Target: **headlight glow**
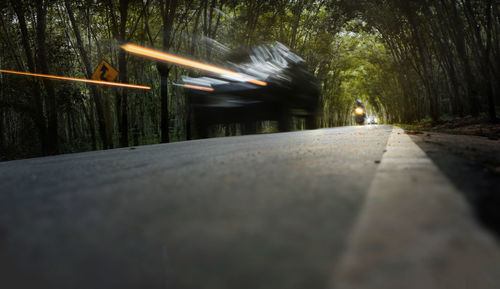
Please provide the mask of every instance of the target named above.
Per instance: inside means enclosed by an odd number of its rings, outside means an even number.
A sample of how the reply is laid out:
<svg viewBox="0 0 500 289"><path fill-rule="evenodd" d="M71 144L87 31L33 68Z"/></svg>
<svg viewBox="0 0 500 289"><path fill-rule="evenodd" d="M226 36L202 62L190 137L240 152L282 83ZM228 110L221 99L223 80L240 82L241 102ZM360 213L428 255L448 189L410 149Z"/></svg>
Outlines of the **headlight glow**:
<svg viewBox="0 0 500 289"><path fill-rule="evenodd" d="M354 113L359 116L363 115L364 113L364 109L361 107L357 107L356 109L355 107Z"/></svg>

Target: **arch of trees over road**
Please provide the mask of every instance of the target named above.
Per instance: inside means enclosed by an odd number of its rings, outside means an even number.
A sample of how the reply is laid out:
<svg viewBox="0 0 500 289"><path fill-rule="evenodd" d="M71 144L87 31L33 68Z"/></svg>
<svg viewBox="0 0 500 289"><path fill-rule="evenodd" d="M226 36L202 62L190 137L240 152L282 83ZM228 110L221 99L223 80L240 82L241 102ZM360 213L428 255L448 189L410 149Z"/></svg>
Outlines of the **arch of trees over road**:
<svg viewBox="0 0 500 289"><path fill-rule="evenodd" d="M184 91L172 84L180 81L181 75L198 76L198 72L129 55L120 48L120 43L130 42L216 64L225 50L279 41L306 60L309 70L315 74L321 89L321 127L351 124L351 108L355 99L360 98L365 102L370 113L389 123L409 123L426 119L437 121L444 118L484 115L495 121L495 104L500 102L500 0L199 0L6 0L0 2L0 68L5 69L84 78L90 78L99 63L104 59L120 72L117 81L152 86L149 91L102 87L85 84L0 74L0 158L5 159L184 140L186 136L187 107ZM228 135L237 132L237 125L214 127L215 133ZM272 122L264 122L259 126L262 131L272 130Z"/></svg>

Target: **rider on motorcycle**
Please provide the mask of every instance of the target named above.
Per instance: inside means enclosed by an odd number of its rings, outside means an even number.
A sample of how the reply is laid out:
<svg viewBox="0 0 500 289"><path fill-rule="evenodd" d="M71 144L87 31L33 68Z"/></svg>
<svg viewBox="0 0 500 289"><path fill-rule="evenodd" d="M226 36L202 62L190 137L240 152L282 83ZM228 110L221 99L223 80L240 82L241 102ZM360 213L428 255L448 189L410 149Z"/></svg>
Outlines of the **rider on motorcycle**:
<svg viewBox="0 0 500 289"><path fill-rule="evenodd" d="M357 124L364 124L366 117L367 117L366 113L366 109L362 103L360 99L356 99L356 104L353 109L355 116L355 120Z"/></svg>

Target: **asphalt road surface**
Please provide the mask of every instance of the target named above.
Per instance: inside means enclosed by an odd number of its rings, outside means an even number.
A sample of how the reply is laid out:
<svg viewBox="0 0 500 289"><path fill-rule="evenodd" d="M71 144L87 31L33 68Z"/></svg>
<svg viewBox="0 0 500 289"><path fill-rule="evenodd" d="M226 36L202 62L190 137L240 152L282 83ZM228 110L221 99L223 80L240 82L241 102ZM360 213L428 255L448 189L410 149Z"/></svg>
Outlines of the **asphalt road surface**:
<svg viewBox="0 0 500 289"><path fill-rule="evenodd" d="M333 270L345 249L347 237L360 212L366 194L384 152L392 126L359 126L296 132L211 139L47 157L0 163L0 288L96 288L257 289L330 288Z"/></svg>

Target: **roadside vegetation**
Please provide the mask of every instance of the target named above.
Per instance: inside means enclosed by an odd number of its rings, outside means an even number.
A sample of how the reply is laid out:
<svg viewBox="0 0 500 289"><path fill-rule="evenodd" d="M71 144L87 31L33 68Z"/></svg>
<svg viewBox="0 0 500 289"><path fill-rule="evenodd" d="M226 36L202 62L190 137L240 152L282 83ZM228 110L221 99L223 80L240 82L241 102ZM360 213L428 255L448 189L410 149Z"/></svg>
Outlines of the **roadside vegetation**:
<svg viewBox="0 0 500 289"><path fill-rule="evenodd" d="M321 89L321 127L352 125L352 109L355 99L361 99L366 105L369 114L377 116L380 122L413 124L427 121L435 125L446 119L470 117L495 122L497 105L500 101L500 3L493 0L375 0L371 1L351 0L118 0L33 1L9 0L0 2L0 69L89 78L103 59L119 71L117 81L152 86L150 91L129 90L0 74L0 159L7 159L185 140L188 111L184 90L172 84L179 82L182 75L198 76L199 72L127 55L120 47L121 43L130 42L219 65L225 52L238 48L277 41L289 47L306 61L310 71L314 73ZM238 124L213 128L222 135L239 134ZM261 133L273 131L273 122L259 123ZM298 121L295 128L300 129L303 125Z"/></svg>

